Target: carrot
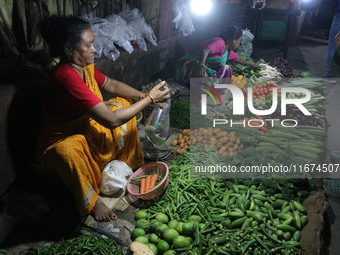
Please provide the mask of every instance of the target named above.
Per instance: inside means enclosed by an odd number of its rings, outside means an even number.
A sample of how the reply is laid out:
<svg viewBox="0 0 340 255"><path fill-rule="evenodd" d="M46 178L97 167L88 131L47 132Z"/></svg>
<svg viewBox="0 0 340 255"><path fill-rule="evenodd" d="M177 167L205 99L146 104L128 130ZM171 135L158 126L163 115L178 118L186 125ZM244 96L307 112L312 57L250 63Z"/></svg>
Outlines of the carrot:
<svg viewBox="0 0 340 255"><path fill-rule="evenodd" d="M149 190L151 190L155 187L158 176L157 174L153 174L151 177L150 186L149 185Z"/></svg>
<svg viewBox="0 0 340 255"><path fill-rule="evenodd" d="M149 191L150 183L151 179L151 175L148 175L146 178L146 185L145 192Z"/></svg>
<svg viewBox="0 0 340 255"><path fill-rule="evenodd" d="M146 183L146 177L141 179L140 180L140 193L145 193Z"/></svg>

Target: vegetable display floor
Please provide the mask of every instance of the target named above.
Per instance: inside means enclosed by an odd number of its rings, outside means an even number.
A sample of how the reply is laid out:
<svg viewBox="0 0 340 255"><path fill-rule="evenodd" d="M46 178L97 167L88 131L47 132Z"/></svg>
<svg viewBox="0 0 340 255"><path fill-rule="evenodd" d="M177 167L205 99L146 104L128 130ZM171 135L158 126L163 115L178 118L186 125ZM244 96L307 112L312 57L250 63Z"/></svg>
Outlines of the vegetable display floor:
<svg viewBox="0 0 340 255"><path fill-rule="evenodd" d="M326 73L326 60L328 52L328 44L327 40L308 36L300 36L298 39L297 44L290 47L288 53L287 59L293 68L293 73L299 75L303 72L310 72L315 77L325 77ZM332 151L340 151L340 131L339 127L340 121L339 111L340 107L340 79L331 79L335 82L327 86L326 103L327 138L326 147L329 153ZM326 194L327 199L324 208L325 211L324 216L325 224L323 232L323 238L324 254L335 255L340 254L340 199ZM254 60L261 58L267 61L273 62L276 58L282 58L282 51L279 47L272 46L270 47L258 47L253 50ZM314 254L320 254L316 250Z"/></svg>

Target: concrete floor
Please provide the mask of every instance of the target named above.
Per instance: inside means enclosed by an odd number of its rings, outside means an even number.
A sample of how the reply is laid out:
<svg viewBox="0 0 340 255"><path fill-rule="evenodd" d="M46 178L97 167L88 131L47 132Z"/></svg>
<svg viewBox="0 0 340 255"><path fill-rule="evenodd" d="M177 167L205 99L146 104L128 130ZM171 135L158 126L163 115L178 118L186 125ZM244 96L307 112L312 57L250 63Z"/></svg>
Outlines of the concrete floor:
<svg viewBox="0 0 340 255"><path fill-rule="evenodd" d="M288 51L287 60L292 66L296 75L306 71L310 72L315 77L325 77L326 71L326 61L328 50L328 44L327 40L309 36L300 36L297 41L297 44L290 47ZM325 254L334 255L340 255L340 199L333 197L327 195L328 209L324 215L325 225L324 234ZM340 96L340 83L340 79L334 79L337 83L329 87L326 98L328 103L326 109L326 116L328 124L327 145L328 150L336 150L340 151L340 131L337 124L340 120L339 115L340 104L339 100ZM254 48L253 55L256 60L261 58L269 62L278 57L282 57L283 53L281 49L280 45L271 44L270 47L265 45L259 45Z"/></svg>

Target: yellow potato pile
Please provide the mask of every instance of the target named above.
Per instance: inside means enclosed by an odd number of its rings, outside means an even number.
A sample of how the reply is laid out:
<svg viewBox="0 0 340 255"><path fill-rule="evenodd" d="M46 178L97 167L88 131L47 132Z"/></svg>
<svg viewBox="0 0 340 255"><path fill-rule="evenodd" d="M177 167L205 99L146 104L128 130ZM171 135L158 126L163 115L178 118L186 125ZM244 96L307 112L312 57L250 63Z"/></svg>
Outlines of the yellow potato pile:
<svg viewBox="0 0 340 255"><path fill-rule="evenodd" d="M229 133L218 128L207 128L205 129L201 128L191 132L191 145L198 145L202 144L209 148L215 148L220 156L223 157L235 155L243 146L241 143L240 139L236 137L234 132L229 132Z"/></svg>
<svg viewBox="0 0 340 255"><path fill-rule="evenodd" d="M223 157L235 155L243 146L239 138L236 137L234 132L228 132L224 131L219 128L201 128L196 130L191 131L188 129L184 129L182 133L177 136L177 138L171 141L171 146L178 146L175 153L182 154L184 150L186 150L189 145L204 145L209 148L215 148L220 156Z"/></svg>
<svg viewBox="0 0 340 255"><path fill-rule="evenodd" d="M177 150L176 148L176 153L180 154L184 153L182 152L187 149L187 148L190 144L190 130L188 129L184 129L181 134L178 134L177 139L172 140L171 143L172 146L178 146Z"/></svg>

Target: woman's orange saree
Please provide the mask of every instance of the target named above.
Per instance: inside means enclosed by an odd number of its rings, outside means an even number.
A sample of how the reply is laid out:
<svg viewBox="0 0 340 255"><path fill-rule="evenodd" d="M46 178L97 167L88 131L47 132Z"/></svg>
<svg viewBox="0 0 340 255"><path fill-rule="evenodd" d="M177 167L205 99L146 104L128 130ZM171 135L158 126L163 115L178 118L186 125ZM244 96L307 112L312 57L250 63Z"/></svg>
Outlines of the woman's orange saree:
<svg viewBox="0 0 340 255"><path fill-rule="evenodd" d="M81 216L87 215L93 208L100 192L99 187L101 179L101 172L104 168L106 164L113 160L119 160L124 162L133 169L141 166L144 162L144 157L142 148L139 139L135 117L124 125L112 130L104 127L88 116L85 115L80 118L66 124L43 128L40 135L38 143L38 162L42 169L52 174L60 177L73 192ZM102 95L94 78L94 65L90 65L84 68L85 79L86 83L93 93L103 100ZM119 108L129 106L130 102L122 98L117 97L108 101L107 104L113 111Z"/></svg>

